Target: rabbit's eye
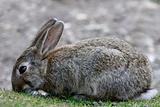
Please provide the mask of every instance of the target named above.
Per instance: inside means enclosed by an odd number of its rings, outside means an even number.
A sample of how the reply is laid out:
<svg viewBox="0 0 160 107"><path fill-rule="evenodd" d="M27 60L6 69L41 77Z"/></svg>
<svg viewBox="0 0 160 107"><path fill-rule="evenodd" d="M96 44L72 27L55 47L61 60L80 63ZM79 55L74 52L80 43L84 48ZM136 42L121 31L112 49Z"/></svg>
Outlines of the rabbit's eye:
<svg viewBox="0 0 160 107"><path fill-rule="evenodd" d="M20 74L22 74L27 70L27 66L20 66L19 71Z"/></svg>

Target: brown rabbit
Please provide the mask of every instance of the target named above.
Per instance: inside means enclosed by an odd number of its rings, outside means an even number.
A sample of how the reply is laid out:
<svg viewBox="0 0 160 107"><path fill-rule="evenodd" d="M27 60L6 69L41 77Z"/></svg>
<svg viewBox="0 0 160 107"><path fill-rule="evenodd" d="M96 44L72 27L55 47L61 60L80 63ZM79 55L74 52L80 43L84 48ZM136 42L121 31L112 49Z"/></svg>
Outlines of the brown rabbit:
<svg viewBox="0 0 160 107"><path fill-rule="evenodd" d="M32 43L22 54L18 59L13 69L12 76L12 86L14 91L23 91L31 93L36 92L39 90L42 90L52 95L67 96L75 96L75 98L83 97L102 100L110 99L117 100L140 99L152 99L157 93L157 89L150 89L151 83L151 75L152 71L151 66L146 56L139 52L129 44L126 42L117 38L98 38L88 39L75 44L69 45L64 46L59 48L55 48L62 34L63 30L63 23L55 19L51 19L44 24L38 33L36 37Z"/></svg>

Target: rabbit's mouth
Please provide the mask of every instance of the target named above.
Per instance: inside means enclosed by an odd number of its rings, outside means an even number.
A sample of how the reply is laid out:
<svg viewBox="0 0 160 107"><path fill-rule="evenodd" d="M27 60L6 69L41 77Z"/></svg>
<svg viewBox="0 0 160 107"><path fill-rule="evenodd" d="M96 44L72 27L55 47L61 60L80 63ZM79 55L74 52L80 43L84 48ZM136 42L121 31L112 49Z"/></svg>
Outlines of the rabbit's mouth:
<svg viewBox="0 0 160 107"><path fill-rule="evenodd" d="M22 88L22 92L29 93L33 93L31 92L35 91L39 90L39 88L35 88L32 84L33 83L26 81L28 82L24 82L26 83Z"/></svg>
<svg viewBox="0 0 160 107"><path fill-rule="evenodd" d="M29 93L31 93L29 92L36 90L34 88L27 84L23 86L23 88L22 92Z"/></svg>
<svg viewBox="0 0 160 107"><path fill-rule="evenodd" d="M34 77L36 76L29 77L31 76L26 76L25 78L23 77L18 78L20 79L12 80L12 87L13 91L20 92L29 92L34 90L35 91L39 90L39 88L40 90L43 85L44 84L42 79L36 78Z"/></svg>
<svg viewBox="0 0 160 107"><path fill-rule="evenodd" d="M25 83L22 88L24 91L33 90L38 90L42 88L44 84L44 82L42 78L35 76L37 75L31 75L33 76L28 76L24 78L23 79Z"/></svg>
<svg viewBox="0 0 160 107"><path fill-rule="evenodd" d="M45 96L45 97L50 95L50 94L38 88L34 88L34 86L28 84L32 84L29 82L27 82L27 84L23 86L23 92L28 93L32 95L38 95Z"/></svg>

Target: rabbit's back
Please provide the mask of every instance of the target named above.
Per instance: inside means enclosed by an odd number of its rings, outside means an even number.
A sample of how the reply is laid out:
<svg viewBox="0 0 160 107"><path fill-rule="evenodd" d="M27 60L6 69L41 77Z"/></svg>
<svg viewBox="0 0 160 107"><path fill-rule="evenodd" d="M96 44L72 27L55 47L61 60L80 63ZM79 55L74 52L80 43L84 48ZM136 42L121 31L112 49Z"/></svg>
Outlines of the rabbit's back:
<svg viewBox="0 0 160 107"><path fill-rule="evenodd" d="M79 94L83 94L89 97L95 98L110 99L129 99L139 95L142 92L149 89L151 80L151 70L150 65L147 58L143 54L139 53L136 49L132 48L129 44L122 40L115 38L98 38L94 39L90 39L82 41L71 46L67 46L59 48L49 55L48 70L47 77L49 78L50 84L54 84L57 88L52 90L54 93L61 94L66 94L64 93L73 94L71 93Z"/></svg>
<svg viewBox="0 0 160 107"><path fill-rule="evenodd" d="M82 48L84 47L91 46L95 47L102 46L106 47L108 49L116 49L124 53L132 55L130 54L139 54L135 48L134 48L129 44L125 41L118 38L112 37L101 37L103 38L98 38L88 39L81 41L76 44L76 47Z"/></svg>

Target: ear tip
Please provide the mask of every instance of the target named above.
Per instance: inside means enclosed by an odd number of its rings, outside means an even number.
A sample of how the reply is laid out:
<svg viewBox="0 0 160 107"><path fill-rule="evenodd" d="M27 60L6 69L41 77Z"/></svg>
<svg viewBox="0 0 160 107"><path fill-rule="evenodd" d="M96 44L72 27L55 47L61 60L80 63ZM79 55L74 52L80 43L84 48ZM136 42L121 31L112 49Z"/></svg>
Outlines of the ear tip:
<svg viewBox="0 0 160 107"><path fill-rule="evenodd" d="M64 25L64 22L60 20L58 22L63 25Z"/></svg>
<svg viewBox="0 0 160 107"><path fill-rule="evenodd" d="M51 20L62 23L63 24L65 23L61 20L58 20L58 19L54 17L49 20Z"/></svg>
<svg viewBox="0 0 160 107"><path fill-rule="evenodd" d="M54 17L54 18L51 19L57 21L58 19Z"/></svg>
<svg viewBox="0 0 160 107"><path fill-rule="evenodd" d="M50 20L51 20L55 22L56 22L56 24L64 26L64 22L62 20L58 20L58 19L54 17L49 19Z"/></svg>
<svg viewBox="0 0 160 107"><path fill-rule="evenodd" d="M60 20L61 21L57 21L56 24L58 26L62 28L63 30L64 26L64 22Z"/></svg>

